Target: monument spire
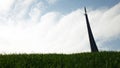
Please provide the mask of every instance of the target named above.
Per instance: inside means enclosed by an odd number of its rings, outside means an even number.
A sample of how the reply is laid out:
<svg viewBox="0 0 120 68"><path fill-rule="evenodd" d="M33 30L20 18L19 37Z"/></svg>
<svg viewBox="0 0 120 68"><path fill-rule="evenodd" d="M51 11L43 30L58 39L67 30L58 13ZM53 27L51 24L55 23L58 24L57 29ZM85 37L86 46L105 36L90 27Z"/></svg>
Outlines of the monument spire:
<svg viewBox="0 0 120 68"><path fill-rule="evenodd" d="M98 49L95 41L93 36L92 31L90 26L88 17L86 7L84 7L85 15L86 21L88 32L89 39L91 50L91 52L98 52Z"/></svg>

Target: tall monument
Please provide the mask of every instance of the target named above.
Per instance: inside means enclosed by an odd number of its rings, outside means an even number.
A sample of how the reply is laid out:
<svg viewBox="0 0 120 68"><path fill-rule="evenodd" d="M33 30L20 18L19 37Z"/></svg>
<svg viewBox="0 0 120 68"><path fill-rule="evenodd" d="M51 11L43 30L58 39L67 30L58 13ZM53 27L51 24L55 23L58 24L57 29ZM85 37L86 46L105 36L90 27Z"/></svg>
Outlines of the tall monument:
<svg viewBox="0 0 120 68"><path fill-rule="evenodd" d="M93 36L92 31L90 26L88 17L86 7L84 8L85 12L85 15L87 27L88 31L89 39L91 50L91 52L98 52L98 49L95 41Z"/></svg>

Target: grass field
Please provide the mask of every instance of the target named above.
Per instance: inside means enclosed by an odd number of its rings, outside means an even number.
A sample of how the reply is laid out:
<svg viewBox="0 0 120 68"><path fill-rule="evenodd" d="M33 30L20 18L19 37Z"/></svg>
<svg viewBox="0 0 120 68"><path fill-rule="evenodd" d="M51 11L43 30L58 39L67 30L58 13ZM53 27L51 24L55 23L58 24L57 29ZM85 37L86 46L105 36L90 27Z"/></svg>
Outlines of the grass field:
<svg viewBox="0 0 120 68"><path fill-rule="evenodd" d="M0 58L0 68L120 68L120 52L101 52L97 53L86 53L70 54L65 55L67 54L16 54L2 55L1 53Z"/></svg>

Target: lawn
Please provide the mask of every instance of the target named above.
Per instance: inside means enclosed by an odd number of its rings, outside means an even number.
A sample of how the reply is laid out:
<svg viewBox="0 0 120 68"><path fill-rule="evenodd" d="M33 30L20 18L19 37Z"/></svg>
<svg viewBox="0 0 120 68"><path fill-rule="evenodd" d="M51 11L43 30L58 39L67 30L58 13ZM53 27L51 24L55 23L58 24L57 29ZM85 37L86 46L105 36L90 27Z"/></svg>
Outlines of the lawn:
<svg viewBox="0 0 120 68"><path fill-rule="evenodd" d="M120 68L120 52L98 52L94 53L85 53L69 54L8 54L2 55L1 53L0 58L0 68Z"/></svg>

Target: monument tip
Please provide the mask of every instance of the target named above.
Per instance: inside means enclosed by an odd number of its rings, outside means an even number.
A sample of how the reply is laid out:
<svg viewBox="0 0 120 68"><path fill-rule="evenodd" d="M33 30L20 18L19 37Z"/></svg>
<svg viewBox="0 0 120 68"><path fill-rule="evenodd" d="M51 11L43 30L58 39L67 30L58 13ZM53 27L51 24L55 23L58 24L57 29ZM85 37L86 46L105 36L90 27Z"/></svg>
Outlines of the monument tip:
<svg viewBox="0 0 120 68"><path fill-rule="evenodd" d="M86 7L85 6L84 9L86 15L87 13Z"/></svg>

